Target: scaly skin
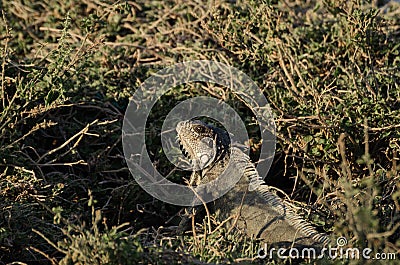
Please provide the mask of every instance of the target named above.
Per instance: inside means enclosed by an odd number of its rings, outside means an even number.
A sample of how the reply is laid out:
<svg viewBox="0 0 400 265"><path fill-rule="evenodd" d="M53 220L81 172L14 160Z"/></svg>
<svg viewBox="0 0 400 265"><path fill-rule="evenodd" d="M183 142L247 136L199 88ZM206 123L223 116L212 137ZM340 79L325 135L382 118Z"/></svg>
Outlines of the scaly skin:
<svg viewBox="0 0 400 265"><path fill-rule="evenodd" d="M241 174L239 182L225 195L213 202L213 207L222 221L229 218L228 227L234 226L248 235L260 238L264 243L288 246L292 244L299 246L322 246L330 242L327 235L318 232L306 221L295 213L293 209L281 199L273 193L259 176L249 157L238 148L230 146L230 140L228 134L223 130L197 120L182 121L176 127L182 150L186 156L190 158L194 167L197 171L191 181L198 185L217 179L227 168L229 174ZM182 220L178 230L182 231L188 223L187 215Z"/></svg>

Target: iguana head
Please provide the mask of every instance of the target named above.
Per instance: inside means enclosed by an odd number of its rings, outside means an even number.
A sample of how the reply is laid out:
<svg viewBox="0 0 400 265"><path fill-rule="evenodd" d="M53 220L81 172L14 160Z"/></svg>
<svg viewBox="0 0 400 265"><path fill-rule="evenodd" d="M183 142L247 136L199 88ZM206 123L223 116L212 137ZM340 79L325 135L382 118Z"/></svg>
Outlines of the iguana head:
<svg viewBox="0 0 400 265"><path fill-rule="evenodd" d="M214 162L215 162L222 152L225 152L229 144L229 137L225 131L203 122L199 120L190 120L179 122L176 129L180 143L181 152L190 159L195 170L200 170L209 166Z"/></svg>

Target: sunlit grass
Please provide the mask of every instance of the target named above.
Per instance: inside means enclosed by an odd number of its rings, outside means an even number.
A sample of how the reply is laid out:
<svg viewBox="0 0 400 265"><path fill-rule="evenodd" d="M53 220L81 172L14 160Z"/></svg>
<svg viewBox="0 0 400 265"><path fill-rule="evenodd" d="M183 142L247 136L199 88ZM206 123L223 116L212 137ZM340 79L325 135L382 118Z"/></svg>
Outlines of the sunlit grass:
<svg viewBox="0 0 400 265"><path fill-rule="evenodd" d="M154 72L172 63L198 59L216 60L236 67L250 76L263 90L276 117L278 145L275 160L266 182L285 191L301 214L322 231L347 238L349 247L369 247L375 252L398 252L400 247L399 162L400 140L400 34L400 11L398 4L392 3L381 8L358 1L262 1L213 2L163 1L44 1L40 2L15 0L1 2L0 45L1 62L0 89L0 261L11 262L50 264L109 264L188 263L204 263L251 262L256 256L259 242L236 233L228 234L218 220L198 225L184 237L175 236L171 227L178 223L180 208L155 200L138 186L130 175L123 157L121 138L122 119L130 97L135 89ZM162 155L159 134L163 119L173 105L184 99L199 95L209 95L224 100L235 108L247 124L255 159L259 148L259 139L252 113L228 89L204 84L177 87L163 97L152 112L148 130L149 151L160 171L170 172L171 166ZM172 178L178 181L181 176L177 173Z"/></svg>

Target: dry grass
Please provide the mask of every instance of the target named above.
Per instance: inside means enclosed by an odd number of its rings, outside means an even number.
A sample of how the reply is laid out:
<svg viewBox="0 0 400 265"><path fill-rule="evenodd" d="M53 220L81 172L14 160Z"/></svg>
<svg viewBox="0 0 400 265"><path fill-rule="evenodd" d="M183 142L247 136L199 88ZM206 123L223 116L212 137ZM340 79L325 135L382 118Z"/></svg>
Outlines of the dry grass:
<svg viewBox="0 0 400 265"><path fill-rule="evenodd" d="M263 88L276 117L278 143L275 161L266 182L285 191L305 216L322 230L347 238L349 247L370 247L375 252L394 252L399 260L400 236L400 173L399 159L400 145L400 54L400 10L398 4L392 3L380 9L361 1L247 1L190 1L99 1L95 0L41 1L1 1L2 18L0 25L1 79L0 124L0 259L2 263L69 264L205 263L252 262L257 252L257 242L234 233L227 233L217 220L197 226L196 234L178 238L164 227L177 224L180 208L157 201L143 191L130 176L123 157L121 138L121 124L130 94L153 72L167 65L185 60L206 59L228 63L247 73ZM169 172L171 166L162 154L159 136L162 120L174 104L186 98L198 95L212 95L234 106L247 124L252 141L252 157L257 158L259 137L251 112L226 89L204 84L176 88L161 98L151 115L152 123L148 129L148 143L154 160L161 171ZM182 176L177 173L171 177L178 182ZM342 261L351 264L359 261Z"/></svg>

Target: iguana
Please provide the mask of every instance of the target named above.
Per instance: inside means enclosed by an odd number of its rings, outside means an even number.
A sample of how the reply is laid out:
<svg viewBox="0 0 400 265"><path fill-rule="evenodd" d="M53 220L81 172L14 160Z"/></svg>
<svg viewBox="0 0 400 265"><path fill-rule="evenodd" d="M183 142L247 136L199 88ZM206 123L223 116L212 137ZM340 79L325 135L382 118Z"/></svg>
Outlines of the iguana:
<svg viewBox="0 0 400 265"><path fill-rule="evenodd" d="M183 154L189 158L196 171L189 183L199 185L214 180L222 174L228 165L228 161L232 158L231 165L234 167L230 174L242 174L238 183L225 195L211 203L214 209L223 220L231 218L227 225L233 226L251 236L255 236L261 239L264 243L289 246L294 244L301 246L323 246L329 243L330 239L327 235L316 231L308 222L295 213L293 209L278 196L266 185L247 155L238 148L231 146L229 136L226 131L198 120L179 121L176 128L178 139ZM187 214L182 219L178 229L182 231L189 222L190 218Z"/></svg>

